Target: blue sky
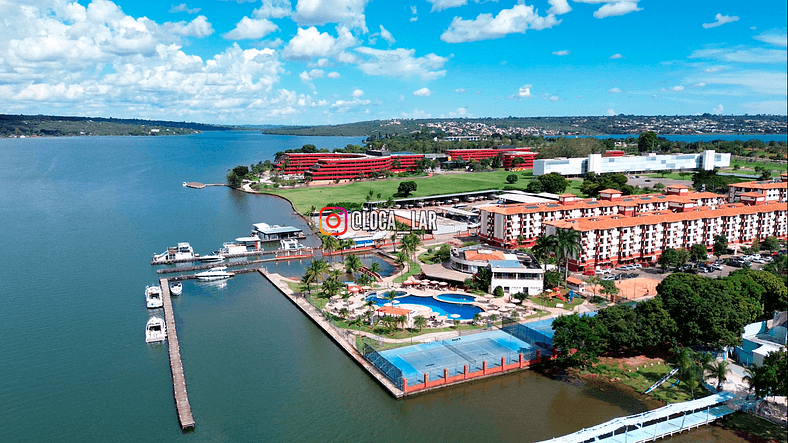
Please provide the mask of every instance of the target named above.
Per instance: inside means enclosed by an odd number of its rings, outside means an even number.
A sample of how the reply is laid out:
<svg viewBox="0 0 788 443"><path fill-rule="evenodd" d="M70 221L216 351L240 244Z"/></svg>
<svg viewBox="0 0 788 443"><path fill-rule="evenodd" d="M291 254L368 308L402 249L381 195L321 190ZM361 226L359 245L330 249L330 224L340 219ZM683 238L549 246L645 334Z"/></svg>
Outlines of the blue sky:
<svg viewBox="0 0 788 443"><path fill-rule="evenodd" d="M786 1L692 1L529 0L525 1L445 0L391 1L371 0L270 0L256 1L176 0L172 3L146 0L34 0L0 2L0 86L0 113L100 116L237 124L331 124L393 118L609 115L614 114L786 114Z"/></svg>

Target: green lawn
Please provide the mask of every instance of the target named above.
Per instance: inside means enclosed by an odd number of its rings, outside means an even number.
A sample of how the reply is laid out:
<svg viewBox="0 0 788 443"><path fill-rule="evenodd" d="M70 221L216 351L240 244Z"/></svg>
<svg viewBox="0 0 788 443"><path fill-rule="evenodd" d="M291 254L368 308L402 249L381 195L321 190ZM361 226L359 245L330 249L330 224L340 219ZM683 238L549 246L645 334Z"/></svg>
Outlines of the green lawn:
<svg viewBox="0 0 788 443"><path fill-rule="evenodd" d="M788 441L788 429L758 417L739 411L726 416L721 419L718 424L725 428L743 431L749 435L759 437L764 440L780 442Z"/></svg>
<svg viewBox="0 0 788 443"><path fill-rule="evenodd" d="M583 303L584 299L577 297L576 295L571 303L565 302L554 296L552 299L546 299L540 296L533 296L528 298L531 302L545 307L554 308L560 303L563 304L563 309L571 311L574 307L579 305Z"/></svg>
<svg viewBox="0 0 788 443"><path fill-rule="evenodd" d="M590 373L598 374L607 379L620 378L619 382L631 387L637 391L642 393L657 381L669 372L673 368L665 364L659 364L630 371L616 367L599 364L589 369ZM676 386L672 386L677 379L673 377L649 394L649 395L666 403L676 403L690 400L690 393L683 383ZM695 390L696 397L701 397L709 394L701 386Z"/></svg>
<svg viewBox="0 0 788 443"><path fill-rule="evenodd" d="M299 213L306 213L313 205L318 209L331 202L350 202L361 203L365 202L369 191L373 192L372 200L378 200L377 193L381 194L380 200L384 200L396 193L400 182L411 180L416 182L418 188L410 197L418 197L495 189L503 189L507 185L523 191L531 179L533 172L485 171L480 172L440 175L421 178L414 177L382 180L361 181L348 184L311 188L307 187L292 189L265 189L266 193L279 195L291 201ZM566 191L579 196L580 180L572 180L570 189ZM506 182L506 177L511 174L516 174L520 178L515 184L511 185Z"/></svg>
<svg viewBox="0 0 788 443"><path fill-rule="evenodd" d="M420 264L417 262L410 262L409 269L406 273L392 280L396 283L400 283L404 282L407 278L411 276L420 274L421 272Z"/></svg>
<svg viewBox="0 0 788 443"><path fill-rule="evenodd" d="M760 166L764 168L779 172L785 172L786 166L782 164L777 164L769 162L753 161L731 160L731 167L737 165L742 168L748 168L754 170L755 166Z"/></svg>
<svg viewBox="0 0 788 443"><path fill-rule="evenodd" d="M689 184L691 187L692 177L692 171L688 174L683 175L677 172L669 172L671 173L659 174L649 174L643 175L644 177L657 178L661 178L677 180L682 180L690 182Z"/></svg>

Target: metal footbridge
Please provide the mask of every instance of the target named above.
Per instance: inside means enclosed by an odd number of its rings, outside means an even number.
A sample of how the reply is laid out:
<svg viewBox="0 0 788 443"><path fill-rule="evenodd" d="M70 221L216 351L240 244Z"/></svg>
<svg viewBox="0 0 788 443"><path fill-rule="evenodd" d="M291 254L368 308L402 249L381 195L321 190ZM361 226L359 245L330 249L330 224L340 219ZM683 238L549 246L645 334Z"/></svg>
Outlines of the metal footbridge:
<svg viewBox="0 0 788 443"><path fill-rule="evenodd" d="M575 433L547 440L542 443L589 443L593 442L616 443L636 443L652 441L706 425L737 410L738 403L734 394L727 392L721 392L710 396L686 402L667 405L661 408L642 413L614 419L591 428L584 429Z"/></svg>

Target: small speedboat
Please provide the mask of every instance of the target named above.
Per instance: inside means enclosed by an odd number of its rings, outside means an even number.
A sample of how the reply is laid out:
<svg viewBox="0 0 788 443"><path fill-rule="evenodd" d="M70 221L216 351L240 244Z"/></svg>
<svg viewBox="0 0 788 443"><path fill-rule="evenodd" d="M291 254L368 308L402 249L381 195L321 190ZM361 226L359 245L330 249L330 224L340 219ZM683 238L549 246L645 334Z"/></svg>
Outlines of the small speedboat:
<svg viewBox="0 0 788 443"><path fill-rule="evenodd" d="M196 278L203 281L211 281L218 280L227 279L233 276L234 274L226 271L227 267L225 266L217 266L219 267L214 267L206 271L194 274Z"/></svg>
<svg viewBox="0 0 788 443"><path fill-rule="evenodd" d="M181 282L180 281L176 281L169 284L170 291L172 295L179 295L182 293L183 287Z"/></svg>
<svg viewBox="0 0 788 443"><path fill-rule="evenodd" d="M164 341L166 337L166 333L165 322L162 318L158 317L151 317L148 321L146 325L146 343L151 343Z"/></svg>
<svg viewBox="0 0 788 443"><path fill-rule="evenodd" d="M149 309L161 308L163 305L162 291L160 285L148 285L145 290L146 304Z"/></svg>
<svg viewBox="0 0 788 443"><path fill-rule="evenodd" d="M216 253L210 255L200 256L199 259L202 262L220 262L226 259L225 258L224 256Z"/></svg>

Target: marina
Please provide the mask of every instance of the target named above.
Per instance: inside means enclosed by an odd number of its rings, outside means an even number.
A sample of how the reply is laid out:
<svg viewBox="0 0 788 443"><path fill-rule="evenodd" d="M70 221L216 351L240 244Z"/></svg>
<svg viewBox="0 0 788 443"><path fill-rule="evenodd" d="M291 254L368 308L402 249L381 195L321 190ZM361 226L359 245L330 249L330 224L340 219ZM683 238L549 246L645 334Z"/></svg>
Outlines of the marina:
<svg viewBox="0 0 788 443"><path fill-rule="evenodd" d="M186 383L175 324L175 320L170 296L168 279L162 278L160 281L160 287L163 288L163 294L166 330L172 379L173 392L180 425L182 430L186 430L194 428L195 424L190 405L186 388Z"/></svg>

